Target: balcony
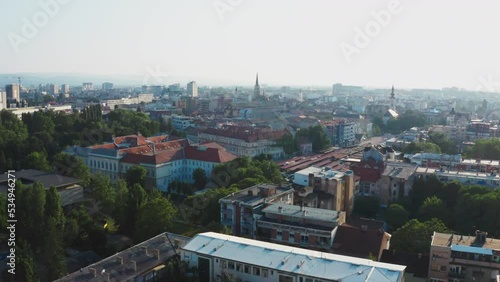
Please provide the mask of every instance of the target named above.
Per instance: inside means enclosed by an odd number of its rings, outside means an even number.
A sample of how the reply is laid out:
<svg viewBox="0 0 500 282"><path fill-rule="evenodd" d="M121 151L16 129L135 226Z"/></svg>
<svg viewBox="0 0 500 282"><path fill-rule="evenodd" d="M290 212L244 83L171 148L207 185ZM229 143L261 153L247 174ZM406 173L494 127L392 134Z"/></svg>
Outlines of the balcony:
<svg viewBox="0 0 500 282"><path fill-rule="evenodd" d="M465 279L466 273L465 271L457 272L451 271L448 273L448 277L451 278Z"/></svg>

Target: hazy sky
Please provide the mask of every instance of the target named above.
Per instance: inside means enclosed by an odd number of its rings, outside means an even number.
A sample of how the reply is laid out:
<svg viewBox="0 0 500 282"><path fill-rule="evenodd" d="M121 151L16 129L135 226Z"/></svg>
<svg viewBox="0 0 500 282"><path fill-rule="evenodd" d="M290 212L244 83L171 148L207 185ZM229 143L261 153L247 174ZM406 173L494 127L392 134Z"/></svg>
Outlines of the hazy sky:
<svg viewBox="0 0 500 282"><path fill-rule="evenodd" d="M381 87L389 87L393 84L400 87L435 88L454 86L474 89L489 79L493 86L500 90L500 36L500 1L403 0L397 1L269 0L47 0L34 1L0 0L0 55L0 73L29 72L48 72L145 75L156 68L175 77L197 78L199 86L217 83L253 85L255 73L259 71L261 83L272 85L329 85L336 83ZM58 3L48 17L40 3ZM367 27L370 33L368 45L362 41L356 29L366 32ZM390 21L386 17L377 24L374 13L390 15ZM34 32L26 27L31 24L39 30ZM349 56L345 56L346 50L353 53Z"/></svg>

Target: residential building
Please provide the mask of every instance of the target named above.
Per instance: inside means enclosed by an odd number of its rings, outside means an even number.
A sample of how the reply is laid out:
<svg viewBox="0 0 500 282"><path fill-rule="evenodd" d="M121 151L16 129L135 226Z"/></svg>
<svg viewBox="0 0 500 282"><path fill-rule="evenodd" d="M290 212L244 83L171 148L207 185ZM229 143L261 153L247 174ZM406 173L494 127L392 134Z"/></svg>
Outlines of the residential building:
<svg viewBox="0 0 500 282"><path fill-rule="evenodd" d="M463 159L461 163L456 166L457 170L461 170L475 172L491 173L492 172L500 172L500 161L496 160L471 159Z"/></svg>
<svg viewBox="0 0 500 282"><path fill-rule="evenodd" d="M91 82L85 82L83 83L82 84L82 91L93 91L94 89L93 83Z"/></svg>
<svg viewBox="0 0 500 282"><path fill-rule="evenodd" d="M14 100L20 102L20 85L18 84L9 84L5 86L7 99L12 100Z"/></svg>
<svg viewBox="0 0 500 282"><path fill-rule="evenodd" d="M187 116L173 115L169 117L171 119L173 127L178 130L185 130L190 127L195 127L194 121L193 118Z"/></svg>
<svg viewBox="0 0 500 282"><path fill-rule="evenodd" d="M330 210L283 204L278 203L269 205L262 210L262 216L257 219L256 225L257 229L256 236L257 239L287 245L297 246L312 249L323 250L327 251L331 248L337 227L345 222L345 212L341 212Z"/></svg>
<svg viewBox="0 0 500 282"><path fill-rule="evenodd" d="M359 186L361 194L366 196L370 196L375 195L376 191L380 190L380 184L379 180L380 180L385 169L385 156L377 149L373 146L364 148L363 154L360 162L351 164L351 168L354 172L355 175L360 177L360 182Z"/></svg>
<svg viewBox="0 0 500 282"><path fill-rule="evenodd" d="M487 173L479 172L466 171L448 170L441 168L440 169L432 168L418 167L415 172L415 177L421 177L425 179L432 175L436 176L441 182L446 182L457 181L465 185L479 185L491 187L500 187L500 175L498 175L494 172Z"/></svg>
<svg viewBox="0 0 500 282"><path fill-rule="evenodd" d="M467 236L434 232L431 243L428 276L430 282L443 282L452 281L456 282L477 281L495 281L500 271L500 239L487 238L488 233L477 230L475 236Z"/></svg>
<svg viewBox="0 0 500 282"><path fill-rule="evenodd" d="M142 93L151 93L156 96L158 96L162 94L164 89L164 87L160 85L143 85L142 88Z"/></svg>
<svg viewBox="0 0 500 282"><path fill-rule="evenodd" d="M287 187L282 187L272 184L259 184L232 194L220 199L219 201L221 209L221 224L232 229L232 235L254 238L256 229L256 221L260 216L262 210L268 203L278 203L293 204L294 189Z"/></svg>
<svg viewBox="0 0 500 282"><path fill-rule="evenodd" d="M362 218L358 219L351 218L344 224L338 226L334 232L334 238L330 252L337 254L362 258L366 258L370 257L378 261L379 261L384 250L389 250L391 235L385 231L386 226L385 222L371 219L366 219Z"/></svg>
<svg viewBox="0 0 500 282"><path fill-rule="evenodd" d="M59 86L60 85L54 84L48 84L47 86L47 90L49 95L53 95L54 96L59 94L60 93Z"/></svg>
<svg viewBox="0 0 500 282"><path fill-rule="evenodd" d="M0 110L8 108L7 107L7 93L2 91L0 91Z"/></svg>
<svg viewBox="0 0 500 282"><path fill-rule="evenodd" d="M380 182L379 191L375 191L375 196L379 196L382 206L387 206L391 201L395 201L401 197L409 196L409 193L412 188L415 175L417 168L416 166L410 164L398 163L388 163L381 177Z"/></svg>
<svg viewBox="0 0 500 282"><path fill-rule="evenodd" d="M356 122L350 121L343 119L336 119L329 121L323 121L321 122L325 129L325 134L329 137L330 141L333 146L337 146L342 148L350 146L356 144L356 140L355 135L357 131L359 126Z"/></svg>
<svg viewBox="0 0 500 282"><path fill-rule="evenodd" d="M95 282L108 281L132 282L143 281L163 281L166 270L166 261L179 255L181 249L190 239L190 238L170 233L164 233L143 242L100 261L87 266L75 272L54 281L56 282L87 281Z"/></svg>
<svg viewBox="0 0 500 282"><path fill-rule="evenodd" d="M207 143L192 147L186 139L179 139L171 140L169 135L158 136L146 138L141 135L130 135L114 138L113 142L84 148L80 147L70 148L67 152L82 157L92 173L100 172L109 177L113 182L124 175L132 167L138 165L147 169L147 187L155 187L164 192L169 192L169 184L175 180L186 182L193 182L192 175L196 168L203 168L209 180L212 174L212 169L218 164L233 161L237 157L229 153L222 147L214 143Z"/></svg>
<svg viewBox="0 0 500 282"><path fill-rule="evenodd" d="M49 189L52 187L56 188L61 198L61 203L63 207L67 207L76 204L82 203L84 200L83 189L79 184L80 180L70 177L63 176L55 173L44 172L32 169L15 171L16 180L18 180L25 185L30 185L39 180L45 189ZM0 193L7 194L9 186L8 183L9 178L7 173L0 174ZM62 173L65 173L67 169L66 164L62 164L54 163L56 169Z"/></svg>
<svg viewBox="0 0 500 282"><path fill-rule="evenodd" d="M335 171L328 167L324 167L321 171L309 174L309 182L313 189L312 192L318 196L313 198L318 205L312 207L346 212L346 216L348 219L352 212L354 204L354 175L353 171L344 171L346 172ZM303 193L299 199L303 200L304 204L311 204L309 193Z"/></svg>
<svg viewBox="0 0 500 282"><path fill-rule="evenodd" d="M462 163L462 157L460 154L454 155L445 154L425 153L417 153L417 154L406 156L405 154L405 158L408 158L412 164L422 167L437 168L445 167L449 169L451 168L455 168Z"/></svg>
<svg viewBox="0 0 500 282"><path fill-rule="evenodd" d="M310 182L310 178L309 175L312 174L320 173L323 169L324 168L313 166L309 167L301 170L294 173L294 177L293 182L298 185L308 187L308 186L312 186L312 182Z"/></svg>
<svg viewBox="0 0 500 282"><path fill-rule="evenodd" d="M102 90L104 91L108 91L113 89L113 83L109 82L104 82L102 85Z"/></svg>
<svg viewBox="0 0 500 282"><path fill-rule="evenodd" d="M192 81L187 84L187 95L191 97L198 97L198 87L195 81Z"/></svg>
<svg viewBox="0 0 500 282"><path fill-rule="evenodd" d="M466 127L466 139L470 141L473 141L478 139L494 137L498 135L497 134L498 128L495 126L491 126L491 124L487 122L485 122L478 120L472 120Z"/></svg>
<svg viewBox="0 0 500 282"><path fill-rule="evenodd" d="M287 130L275 130L268 128L263 128L248 126L225 125L219 128L209 128L199 133L199 138L200 142L215 142L227 149L227 151L238 156L245 156L254 157L263 154L269 154L275 159L279 159L284 157L284 148L278 145L277 141L283 137L290 134Z"/></svg>
<svg viewBox="0 0 500 282"><path fill-rule="evenodd" d="M8 108L7 110L11 111L14 114L20 119L22 118L22 114L26 114L31 113L31 114L38 111L49 111L49 110L57 112L71 113L72 111L72 106L70 105L49 105L46 107L34 107L14 108Z"/></svg>
<svg viewBox="0 0 500 282"><path fill-rule="evenodd" d="M261 282L273 281L280 282L299 282L368 281L403 281L405 266L381 263L366 259L355 258L298 248L294 246L288 246L215 233L209 232L198 234L182 248L181 257L192 267L198 267L199 282L219 281L225 276L238 281Z"/></svg>
<svg viewBox="0 0 500 282"><path fill-rule="evenodd" d="M64 95L68 95L70 91L70 88L68 84L62 84L61 87L61 93L66 94Z"/></svg>

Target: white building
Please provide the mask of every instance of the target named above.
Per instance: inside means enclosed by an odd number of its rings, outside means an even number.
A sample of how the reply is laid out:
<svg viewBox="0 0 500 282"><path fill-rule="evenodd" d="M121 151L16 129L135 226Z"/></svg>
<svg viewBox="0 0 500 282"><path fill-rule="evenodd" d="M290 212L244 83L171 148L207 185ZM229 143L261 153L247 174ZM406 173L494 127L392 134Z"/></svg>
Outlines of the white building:
<svg viewBox="0 0 500 282"><path fill-rule="evenodd" d="M6 92L0 91L0 110L8 108L7 107L7 97Z"/></svg>
<svg viewBox="0 0 500 282"><path fill-rule="evenodd" d="M296 172L295 171L294 178L294 183L298 185L305 186L311 186L312 184L313 183L309 183L309 174L315 174L319 173L324 169L317 167L312 166Z"/></svg>
<svg viewBox="0 0 500 282"><path fill-rule="evenodd" d="M195 127L195 125L192 118L187 116L172 115L170 118L172 120L172 124L176 130L184 130L188 128L189 127Z"/></svg>
<svg viewBox="0 0 500 282"><path fill-rule="evenodd" d="M195 81L192 81L187 84L187 92L188 96L193 97L198 97L198 87Z"/></svg>
<svg viewBox="0 0 500 282"><path fill-rule="evenodd" d="M262 282L272 281L281 282L314 282L341 281L345 282L374 281L403 281L403 277L406 266L376 262L372 260L351 257L315 251L277 244L210 232L198 234L181 249L181 257L192 267L197 267L200 281L221 281L222 277L226 276L235 277L237 281Z"/></svg>

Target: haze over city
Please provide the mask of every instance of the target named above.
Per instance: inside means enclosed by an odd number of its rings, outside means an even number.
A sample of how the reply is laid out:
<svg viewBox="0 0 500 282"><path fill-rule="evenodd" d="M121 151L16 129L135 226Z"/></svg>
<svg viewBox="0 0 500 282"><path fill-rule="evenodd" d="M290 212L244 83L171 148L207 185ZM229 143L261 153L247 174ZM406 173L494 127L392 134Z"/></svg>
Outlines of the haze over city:
<svg viewBox="0 0 500 282"><path fill-rule="evenodd" d="M108 76L132 75L138 85L150 68L169 75L165 83L195 80L201 85L252 85L256 71L261 74L261 83L275 86L288 85L327 86L337 83L374 87L389 87L394 84L401 88L438 88L455 86L475 90L482 80L500 81L500 72L491 66L500 65L500 42L496 37L500 21L497 15L500 5L498 1L368 1L362 4L340 1L301 1L279 0L231 1L227 0L205 1L133 1L125 0L97 1L56 1L57 7L51 9L47 21L39 14L45 7L37 1L4 1L0 4L4 13L0 20L0 52L2 56L0 72L6 74L26 73L81 76L103 75ZM37 31L27 36L22 33L27 21L34 25ZM367 36L361 44L355 45L359 30ZM346 56L346 48L356 48L356 52ZM384 11L390 15L384 17Z"/></svg>

